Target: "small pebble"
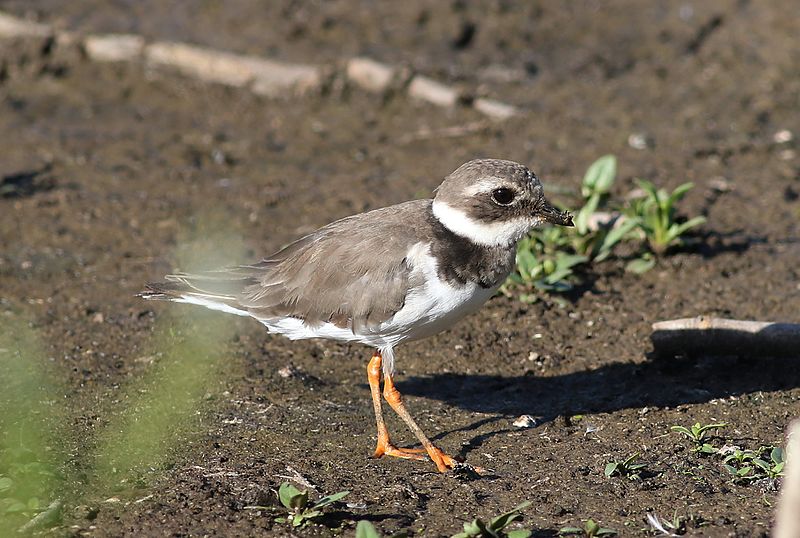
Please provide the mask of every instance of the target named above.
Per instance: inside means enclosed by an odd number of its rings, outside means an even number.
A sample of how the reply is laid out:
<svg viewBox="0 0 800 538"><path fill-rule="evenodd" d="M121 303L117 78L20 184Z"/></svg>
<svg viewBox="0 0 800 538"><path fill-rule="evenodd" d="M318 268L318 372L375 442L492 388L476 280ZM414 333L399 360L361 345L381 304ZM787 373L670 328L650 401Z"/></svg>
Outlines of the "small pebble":
<svg viewBox="0 0 800 538"><path fill-rule="evenodd" d="M285 378L295 377L299 375L299 370L295 366L290 364L284 367L280 368L277 372L280 377Z"/></svg>
<svg viewBox="0 0 800 538"><path fill-rule="evenodd" d="M531 428L536 426L536 420L532 416L528 415L522 415L512 422L514 427L521 428Z"/></svg>
<svg viewBox="0 0 800 538"><path fill-rule="evenodd" d="M773 141L778 144L785 143L789 142L789 141L793 140L793 133L786 129L784 129L777 132L773 135Z"/></svg>
<svg viewBox="0 0 800 538"><path fill-rule="evenodd" d="M643 133L632 133L628 138L628 144L631 148L639 150L645 150L648 146L647 136Z"/></svg>

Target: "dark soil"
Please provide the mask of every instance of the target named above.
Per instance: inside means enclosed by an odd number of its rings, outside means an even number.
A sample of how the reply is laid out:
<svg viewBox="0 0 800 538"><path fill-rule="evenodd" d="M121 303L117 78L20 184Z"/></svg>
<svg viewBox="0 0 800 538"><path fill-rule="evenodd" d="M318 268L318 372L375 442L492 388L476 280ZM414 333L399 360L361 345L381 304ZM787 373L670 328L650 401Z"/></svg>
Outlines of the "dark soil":
<svg viewBox="0 0 800 538"><path fill-rule="evenodd" d="M400 94L382 99L335 82L325 93L288 101L269 100L132 66L91 64L75 50L27 41L0 42L0 193L0 307L6 316L30 319L41 338L52 376L63 381L70 459L63 472L88 474L98 434L132 403L129 387L153 368L153 335L166 324L192 325L195 307L143 302L133 294L168 271L251 261L337 217L430 194L441 178L466 160L487 156L517 160L534 168L550 193L577 188L586 166L603 153L619 156L618 195L630 190L639 176L668 187L695 181L680 210L708 216L698 245L667 257L643 277L626 274L620 261L605 262L563 306L545 300L529 306L500 296L449 332L398 349L398 384L415 416L441 447L493 472L480 480L439 474L427 463L371 458L375 426L364 372L370 349L321 341L294 342L268 335L257 322L237 319L219 376L207 384L202 412L164 464L148 470L135 491L93 491L79 502L100 510L92 520L68 502L62 532L99 536L288 534L270 515L244 506L275 503L274 489L296 470L322 494L350 489L348 500L326 522L351 536L355 521L366 518L387 534L404 529L417 536L452 535L470 518L494 516L528 499L524 524L545 537L590 517L626 536L645 535L647 512L688 518L689 536L765 536L771 524L777 483L734 484L716 459L699 457L668 427L720 421L730 423L713 442L750 448L780 443L788 420L800 414L800 357L778 360L756 355L657 359L648 354L651 322L701 314L800 323L800 159L796 153L800 127L800 14L781 1L679 2L480 2L408 2L396 13L389 2L196 2L84 2L5 0L0 8L82 31L123 31L312 63L364 53L521 106L525 115L460 138L438 137L409 141L408 134L480 120L470 109L444 110L410 101ZM603 477L604 465L639 451L651 472L640 481ZM522 413L539 418L537 427L519 430L511 424ZM388 423L399 440L413 441L398 419ZM627 144L632 133L649 141L641 151ZM300 535L329 535L327 527L314 525ZM773 135L788 128L796 139L778 143Z"/></svg>

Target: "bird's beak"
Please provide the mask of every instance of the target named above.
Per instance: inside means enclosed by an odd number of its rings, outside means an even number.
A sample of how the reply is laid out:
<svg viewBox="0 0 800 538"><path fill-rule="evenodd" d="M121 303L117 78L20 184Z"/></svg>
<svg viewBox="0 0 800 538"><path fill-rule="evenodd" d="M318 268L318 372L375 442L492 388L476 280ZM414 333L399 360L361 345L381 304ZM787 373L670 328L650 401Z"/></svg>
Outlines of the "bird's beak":
<svg viewBox="0 0 800 538"><path fill-rule="evenodd" d="M571 214L567 211L560 211L549 203L546 200L543 205L536 210L535 215L541 218L546 222L557 225L566 226L574 226Z"/></svg>

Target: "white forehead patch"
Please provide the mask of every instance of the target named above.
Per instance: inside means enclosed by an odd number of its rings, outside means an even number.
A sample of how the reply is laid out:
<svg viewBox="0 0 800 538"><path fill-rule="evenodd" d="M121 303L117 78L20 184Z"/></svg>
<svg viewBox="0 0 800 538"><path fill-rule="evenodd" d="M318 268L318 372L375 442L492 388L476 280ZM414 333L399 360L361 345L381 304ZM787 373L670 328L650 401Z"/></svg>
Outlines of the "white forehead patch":
<svg viewBox="0 0 800 538"><path fill-rule="evenodd" d="M457 235L464 237L477 244L485 246L496 246L511 245L523 237L535 226L539 224L540 220L533 217L528 218L520 217L510 220L485 223L472 219L464 212L451 206L444 202L435 199L432 206L433 214L444 226Z"/></svg>

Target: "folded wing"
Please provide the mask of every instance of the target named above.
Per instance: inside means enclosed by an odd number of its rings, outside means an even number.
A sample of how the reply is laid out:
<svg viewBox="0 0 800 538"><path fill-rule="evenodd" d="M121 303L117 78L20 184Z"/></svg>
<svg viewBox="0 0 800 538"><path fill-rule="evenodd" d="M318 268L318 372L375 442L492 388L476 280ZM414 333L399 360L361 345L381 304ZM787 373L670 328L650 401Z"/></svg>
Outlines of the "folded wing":
<svg viewBox="0 0 800 538"><path fill-rule="evenodd" d="M141 295L146 298L189 302L253 317L265 321L289 317L298 318L312 326L328 322L358 332L373 330L401 309L410 286L417 284L411 281L411 269L405 255L421 238L422 232L408 223L425 221L423 213L429 210L430 201L414 201L353 216L334 222L296 241L258 263L193 274L181 273L166 276L166 282L148 284L147 288Z"/></svg>

